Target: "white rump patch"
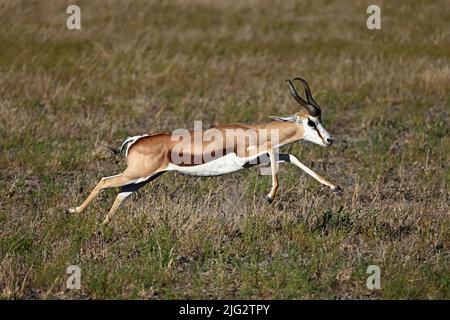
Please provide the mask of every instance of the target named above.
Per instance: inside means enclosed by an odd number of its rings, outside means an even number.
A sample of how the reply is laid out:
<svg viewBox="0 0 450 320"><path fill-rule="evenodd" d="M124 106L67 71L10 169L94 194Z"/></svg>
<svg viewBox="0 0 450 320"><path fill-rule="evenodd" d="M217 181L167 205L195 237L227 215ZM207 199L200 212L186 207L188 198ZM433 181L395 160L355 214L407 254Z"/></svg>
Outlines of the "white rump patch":
<svg viewBox="0 0 450 320"><path fill-rule="evenodd" d="M144 134L144 135L129 137L123 142L120 148L120 151L126 145L127 145L126 152L125 151L125 156L128 156L128 151L132 144L133 144L138 140L141 138L149 136L149 134Z"/></svg>

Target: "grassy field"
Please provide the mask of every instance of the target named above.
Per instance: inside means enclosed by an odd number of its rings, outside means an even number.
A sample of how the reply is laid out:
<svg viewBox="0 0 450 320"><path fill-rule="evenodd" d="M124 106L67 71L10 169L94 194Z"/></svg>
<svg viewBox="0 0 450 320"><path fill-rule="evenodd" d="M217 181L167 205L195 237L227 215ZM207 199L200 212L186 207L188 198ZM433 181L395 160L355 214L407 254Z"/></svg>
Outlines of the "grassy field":
<svg viewBox="0 0 450 320"><path fill-rule="evenodd" d="M82 298L173 299L183 298L310 299L450 299L450 14L447 1L214 1L204 0L152 1L76 1L81 8L82 30L67 31L65 10L72 1L0 1L0 297L8 299ZM322 148L306 142L286 148L306 164L343 187L344 194L333 194L292 165L281 166L279 196L271 205L264 199L271 186L270 177L258 175L256 168L221 177L195 178L167 173L129 198L108 227L99 226L118 190L107 190L81 215L66 215L66 208L80 204L101 177L119 173L126 167L123 159L113 157L101 144L118 146L127 136L193 127L193 120L203 120L204 127L227 122L264 123L269 115L287 115L299 110L283 80L297 76L307 78L321 107L324 126L337 140L331 148ZM382 7L382 30L371 31L366 28L366 6L376 3ZM81 290L66 290L66 267L77 264L82 270ZM368 265L381 267L381 290L370 291L366 286Z"/></svg>

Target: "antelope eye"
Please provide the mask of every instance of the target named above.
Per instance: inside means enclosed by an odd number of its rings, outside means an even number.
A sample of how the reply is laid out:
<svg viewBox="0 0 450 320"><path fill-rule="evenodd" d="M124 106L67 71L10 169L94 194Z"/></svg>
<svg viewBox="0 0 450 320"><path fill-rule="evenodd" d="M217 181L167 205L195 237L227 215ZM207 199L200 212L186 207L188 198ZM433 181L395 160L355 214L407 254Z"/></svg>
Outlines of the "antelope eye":
<svg viewBox="0 0 450 320"><path fill-rule="evenodd" d="M312 120L308 119L308 125L311 127L315 127L316 125Z"/></svg>

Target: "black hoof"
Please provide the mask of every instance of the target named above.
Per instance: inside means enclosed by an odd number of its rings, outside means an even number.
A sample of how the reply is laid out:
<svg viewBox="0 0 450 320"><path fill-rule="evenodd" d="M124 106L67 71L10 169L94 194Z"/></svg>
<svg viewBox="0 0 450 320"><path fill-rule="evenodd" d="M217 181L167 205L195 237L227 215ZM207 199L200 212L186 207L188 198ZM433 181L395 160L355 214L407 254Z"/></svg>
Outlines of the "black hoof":
<svg viewBox="0 0 450 320"><path fill-rule="evenodd" d="M343 192L343 189L338 185L336 186L331 190L334 192Z"/></svg>
<svg viewBox="0 0 450 320"><path fill-rule="evenodd" d="M272 203L274 199L274 198L267 197L267 201L270 203Z"/></svg>

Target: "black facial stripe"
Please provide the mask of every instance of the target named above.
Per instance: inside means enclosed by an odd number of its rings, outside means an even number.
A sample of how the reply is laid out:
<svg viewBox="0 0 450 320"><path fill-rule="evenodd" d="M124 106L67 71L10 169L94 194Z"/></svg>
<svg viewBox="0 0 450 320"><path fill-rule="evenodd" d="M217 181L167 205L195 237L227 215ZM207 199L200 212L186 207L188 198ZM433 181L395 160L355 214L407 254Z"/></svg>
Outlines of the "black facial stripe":
<svg viewBox="0 0 450 320"><path fill-rule="evenodd" d="M325 141L321 134L317 128L316 126L315 129L317 132L323 143L325 143Z"/></svg>
<svg viewBox="0 0 450 320"><path fill-rule="evenodd" d="M318 129L317 125L314 121L309 118L307 118L308 122L308 126L315 130L316 132L317 130L318 135L324 144L325 144L325 140ZM312 126L309 124L311 123L315 124Z"/></svg>

